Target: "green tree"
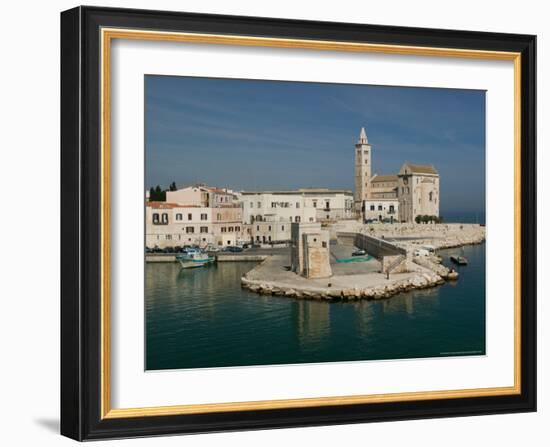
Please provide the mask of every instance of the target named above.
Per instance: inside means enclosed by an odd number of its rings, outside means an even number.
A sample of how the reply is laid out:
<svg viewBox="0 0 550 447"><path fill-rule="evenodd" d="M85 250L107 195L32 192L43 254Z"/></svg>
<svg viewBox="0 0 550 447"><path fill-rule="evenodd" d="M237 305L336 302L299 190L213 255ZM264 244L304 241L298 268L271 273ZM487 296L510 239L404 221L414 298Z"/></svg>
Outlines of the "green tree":
<svg viewBox="0 0 550 447"><path fill-rule="evenodd" d="M174 181L170 184L169 189L169 191L177 191L177 187L175 182Z"/></svg>
<svg viewBox="0 0 550 447"><path fill-rule="evenodd" d="M161 189L160 185L155 186L157 187L151 187L149 192L150 196L149 197L149 201L166 201L166 193L165 191Z"/></svg>
<svg viewBox="0 0 550 447"><path fill-rule="evenodd" d="M418 224L420 224L422 220L422 216L421 215L417 215L415 218L415 222Z"/></svg>

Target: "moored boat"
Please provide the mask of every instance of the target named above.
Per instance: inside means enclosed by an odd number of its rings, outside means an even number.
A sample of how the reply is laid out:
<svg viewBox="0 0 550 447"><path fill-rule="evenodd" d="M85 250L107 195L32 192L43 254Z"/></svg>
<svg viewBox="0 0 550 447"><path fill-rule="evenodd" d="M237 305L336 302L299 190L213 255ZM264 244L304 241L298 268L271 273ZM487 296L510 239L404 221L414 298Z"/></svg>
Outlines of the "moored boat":
<svg viewBox="0 0 550 447"><path fill-rule="evenodd" d="M451 255L450 258L451 261L459 265L467 265L468 263L468 261L466 257L458 255Z"/></svg>
<svg viewBox="0 0 550 447"><path fill-rule="evenodd" d="M194 268L201 267L208 264L215 262L215 257L209 255L197 249L188 249L183 253L175 257L179 262L182 268L186 269L189 268Z"/></svg>

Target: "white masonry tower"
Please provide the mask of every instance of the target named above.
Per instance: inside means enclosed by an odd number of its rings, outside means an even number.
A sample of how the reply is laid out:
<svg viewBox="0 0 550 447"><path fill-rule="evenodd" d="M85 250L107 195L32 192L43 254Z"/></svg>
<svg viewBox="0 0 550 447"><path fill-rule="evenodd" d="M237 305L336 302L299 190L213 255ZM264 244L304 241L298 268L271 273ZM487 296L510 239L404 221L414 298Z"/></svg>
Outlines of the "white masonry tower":
<svg viewBox="0 0 550 447"><path fill-rule="evenodd" d="M355 191L354 196L355 208L358 213L360 213L364 202L368 197L369 184L371 177L371 147L368 141L364 127L362 127L360 133L359 139L355 146Z"/></svg>

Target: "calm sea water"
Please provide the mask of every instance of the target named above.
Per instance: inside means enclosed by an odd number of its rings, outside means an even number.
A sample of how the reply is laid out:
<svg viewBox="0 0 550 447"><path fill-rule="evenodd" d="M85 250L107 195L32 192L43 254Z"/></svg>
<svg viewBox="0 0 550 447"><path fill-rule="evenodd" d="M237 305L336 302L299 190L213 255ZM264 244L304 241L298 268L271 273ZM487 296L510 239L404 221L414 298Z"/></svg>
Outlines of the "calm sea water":
<svg viewBox="0 0 550 447"><path fill-rule="evenodd" d="M398 295L386 300L332 303L258 295L240 288L240 277L256 264L252 263L225 263L194 270L181 270L178 264L146 264L146 370L232 366L414 358L485 354L485 244L456 249L440 251L445 263L449 265L448 255L457 252L468 257L470 265L458 268L461 277L457 282Z"/></svg>

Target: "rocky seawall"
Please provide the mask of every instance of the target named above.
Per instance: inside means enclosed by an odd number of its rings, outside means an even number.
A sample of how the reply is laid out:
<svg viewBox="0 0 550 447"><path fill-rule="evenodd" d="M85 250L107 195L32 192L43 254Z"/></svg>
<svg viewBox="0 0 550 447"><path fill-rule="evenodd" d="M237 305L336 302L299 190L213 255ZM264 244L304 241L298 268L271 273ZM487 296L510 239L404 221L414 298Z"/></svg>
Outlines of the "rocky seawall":
<svg viewBox="0 0 550 447"><path fill-rule="evenodd" d="M364 225L360 231L380 238L393 240L398 243L407 248L415 247L415 245L428 244L437 249L458 247L466 245L476 244L484 242L486 238L486 227L478 224L392 224Z"/></svg>
<svg viewBox="0 0 550 447"><path fill-rule="evenodd" d="M401 278L380 281L376 284L364 287L344 287L338 286L324 287L308 286L301 284L282 281L269 281L248 278L246 274L241 280L242 287L262 295L284 296L293 298L335 301L354 301L363 299L374 300L388 298L405 291L434 287L445 282L442 277L429 269L416 264L410 268L415 271L405 275L395 275Z"/></svg>
<svg viewBox="0 0 550 447"><path fill-rule="evenodd" d="M486 237L485 227L477 224L388 224L366 225L356 223L348 224L345 229L341 224L339 230L353 228L356 232L385 240L407 251L406 265L402 273L393 273L388 277L380 272L357 275L332 276L323 281L312 281L290 272L283 272L268 259L241 278L242 287L263 295L285 296L302 299L312 299L332 301L352 301L364 299L371 300L388 298L402 292L418 289L433 287L458 278L456 270L445 267L437 256L413 256L419 247L429 245L436 249L457 247L484 242ZM334 232L335 237L340 233Z"/></svg>

